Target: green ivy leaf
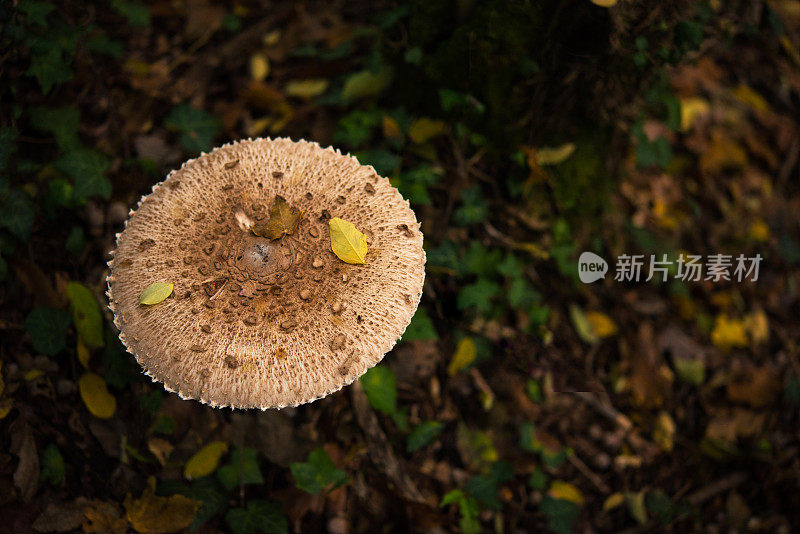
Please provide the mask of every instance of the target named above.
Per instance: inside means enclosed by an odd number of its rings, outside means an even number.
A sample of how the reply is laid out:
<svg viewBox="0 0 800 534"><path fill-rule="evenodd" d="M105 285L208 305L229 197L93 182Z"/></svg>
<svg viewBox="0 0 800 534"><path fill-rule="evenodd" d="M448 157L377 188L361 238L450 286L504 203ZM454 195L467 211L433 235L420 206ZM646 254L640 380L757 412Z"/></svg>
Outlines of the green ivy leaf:
<svg viewBox="0 0 800 534"><path fill-rule="evenodd" d="M459 293L457 299L457 306L459 310L470 309L475 309L484 314L490 313L492 309L492 299L498 295L500 291L500 286L484 278L479 278L475 283L464 286Z"/></svg>
<svg viewBox="0 0 800 534"><path fill-rule="evenodd" d="M110 199L112 188L111 182L104 176L111 163L106 156L94 150L86 148L76 148L66 153L62 158L56 161L56 167L74 180L74 196L80 199L95 196L99 196L105 199Z"/></svg>
<svg viewBox="0 0 800 534"><path fill-rule="evenodd" d="M90 347L100 347L104 346L102 317L100 311L98 303L91 291L85 286L77 282L69 282L66 291L66 295L69 302L72 315L76 328L80 336L86 345Z"/></svg>
<svg viewBox="0 0 800 534"><path fill-rule="evenodd" d="M372 165L376 172L382 176L386 176L393 173L396 169L400 167L401 162L401 158L395 154L385 149L373 149L357 152L356 156L360 163L364 165Z"/></svg>
<svg viewBox="0 0 800 534"><path fill-rule="evenodd" d="M224 519L234 534L253 534L257 532L265 534L283 534L288 532L288 524L279 503L264 501L248 501L245 509L238 508L229 510Z"/></svg>
<svg viewBox="0 0 800 534"><path fill-rule="evenodd" d="M10 157L16 150L16 142L18 135L18 133L16 129L12 127L4 127L0 129L0 170L4 170L8 164Z"/></svg>
<svg viewBox="0 0 800 534"><path fill-rule="evenodd" d="M71 230L65 242L65 246L73 255L78 256L82 253L86 246L87 241L83 229L79 226L74 226Z"/></svg>
<svg viewBox="0 0 800 534"><path fill-rule="evenodd" d="M199 152L210 150L212 142L221 129L221 124L218 119L202 110L193 107L187 104L180 104L172 110L166 120L167 125L181 133L181 141L186 150Z"/></svg>
<svg viewBox="0 0 800 534"><path fill-rule="evenodd" d="M130 25L136 27L146 27L150 25L150 8L139 2L128 0L111 0L111 7L120 14L125 17Z"/></svg>
<svg viewBox="0 0 800 534"><path fill-rule="evenodd" d="M54 5L48 2L44 2L36 0L20 0L18 4L19 9L26 14L26 23L30 25L38 25L43 27L47 27L46 16L55 9Z"/></svg>
<svg viewBox="0 0 800 534"><path fill-rule="evenodd" d="M360 379L364 391L371 406L375 409L387 415L394 415L397 411L397 400L396 379L392 370L384 365L377 365L366 372Z"/></svg>
<svg viewBox="0 0 800 534"><path fill-rule="evenodd" d="M65 333L71 322L69 314L64 310L40 307L30 312L25 322L25 327L27 332L30 336L34 347L37 351L47 355L55 355L65 348L66 344Z"/></svg>
<svg viewBox="0 0 800 534"><path fill-rule="evenodd" d="M393 79L393 68L386 66L382 66L376 73L369 70L360 71L350 75L345 82L342 91L342 98L346 101L351 101L378 96L386 89Z"/></svg>
<svg viewBox="0 0 800 534"><path fill-rule="evenodd" d="M440 507L446 506L450 504L458 504L460 514L459 527L462 534L479 534L482 530L481 525L478 519L478 515L480 511L477 502L474 497L466 494L461 490L457 489L449 492L443 496Z"/></svg>
<svg viewBox="0 0 800 534"><path fill-rule="evenodd" d="M438 421L425 421L416 426L412 432L408 435L406 447L408 452L413 452L432 443L438 438L441 433L444 425Z"/></svg>
<svg viewBox="0 0 800 534"><path fill-rule="evenodd" d="M155 433L167 435L172 434L175 430L177 426L175 420L171 416L164 414L160 414L156 420L151 426L149 431L152 433Z"/></svg>
<svg viewBox="0 0 800 534"><path fill-rule="evenodd" d="M102 364L105 370L104 378L108 384L117 388L122 389L131 381L138 371L134 371L132 360L120 341L118 336L110 329L104 329L103 335L105 343L105 349L102 354Z"/></svg>
<svg viewBox="0 0 800 534"><path fill-rule="evenodd" d="M78 132L80 117L78 110L73 108L67 107L55 108L35 107L29 110L30 121L32 126L38 131L53 133L60 148L66 151L75 148L79 145Z"/></svg>
<svg viewBox="0 0 800 534"><path fill-rule="evenodd" d="M31 59L31 64L25 74L36 77L44 94L48 94L53 86L53 85L71 80L74 76L71 67L71 56L67 59L59 48L55 47L47 50L42 53L33 53Z"/></svg>
<svg viewBox="0 0 800 534"><path fill-rule="evenodd" d="M427 189L438 182L443 172L441 168L427 165L422 165L403 173L400 177L398 187L403 195L413 203L423 205L430 204L431 200Z"/></svg>
<svg viewBox="0 0 800 534"><path fill-rule="evenodd" d="M108 35L104 32L101 32L89 38L86 42L86 46L91 52L103 54L110 56L117 59L121 57L123 50L123 44L118 41L109 39Z"/></svg>
<svg viewBox="0 0 800 534"><path fill-rule="evenodd" d="M327 488L334 489L346 482L346 473L342 470L337 468L324 449L320 447L310 452L307 462L296 462L291 464L290 470L298 488L312 494L316 494L326 490Z"/></svg>
<svg viewBox="0 0 800 534"><path fill-rule="evenodd" d="M460 269L459 248L452 240L444 239L438 246L430 248L426 250L428 265L451 270L456 274Z"/></svg>
<svg viewBox="0 0 800 534"><path fill-rule="evenodd" d="M356 148L362 145L372 137L374 131L381 123L382 114L380 110L372 109L374 110L355 110L340 119L333 137L335 143L352 148Z"/></svg>
<svg viewBox="0 0 800 534"><path fill-rule="evenodd" d="M40 480L55 486L59 486L62 482L65 476L65 461L59 450L55 444L51 443L43 450L40 460L41 471L40 472Z"/></svg>
<svg viewBox="0 0 800 534"><path fill-rule="evenodd" d="M491 466L489 473L485 475L478 475L471 478L463 488L476 499L479 504L486 508L495 509L500 509L500 502L498 496L500 485L513 479L514 475L512 466L506 462L494 462Z"/></svg>
<svg viewBox="0 0 800 534"><path fill-rule="evenodd" d="M263 484L264 480L260 470L257 458L257 451L251 448L239 447L232 452L229 464L218 469L217 476L222 485L229 491L240 485L249 484Z"/></svg>
<svg viewBox="0 0 800 534"><path fill-rule="evenodd" d="M554 499L548 495L545 495L540 505L540 509L548 519L548 527L557 534L571 534L580 510L580 506L573 502L560 499Z"/></svg>
<svg viewBox="0 0 800 534"><path fill-rule="evenodd" d="M406 329L402 337L402 341L425 340L438 340L438 335L430 318L424 308L419 307L417 310L410 323Z"/></svg>
<svg viewBox="0 0 800 534"><path fill-rule="evenodd" d="M153 415L161 408L163 401L163 396L160 390L154 390L145 394L140 397L140 405L142 409Z"/></svg>
<svg viewBox="0 0 800 534"><path fill-rule="evenodd" d="M480 277L491 277L498 269L498 265L501 261L502 253L499 249L488 249L479 242L472 241L469 248L464 255L462 263L462 269L465 273L477 275Z"/></svg>
<svg viewBox="0 0 800 534"><path fill-rule="evenodd" d="M528 480L528 485L533 489L539 491L543 491L546 487L547 483L547 479L545 474L543 470L537 467L530 476Z"/></svg>
<svg viewBox="0 0 800 534"><path fill-rule="evenodd" d="M489 208L484 195L479 185L476 185L461 192L462 206L457 209L454 213L454 219L456 223L462 226L469 226L484 221L488 215Z"/></svg>
<svg viewBox="0 0 800 534"><path fill-rule="evenodd" d="M5 180L0 179L0 227L4 227L15 236L25 242L29 236L35 220L35 205L29 196L23 191L19 189L10 188Z"/></svg>

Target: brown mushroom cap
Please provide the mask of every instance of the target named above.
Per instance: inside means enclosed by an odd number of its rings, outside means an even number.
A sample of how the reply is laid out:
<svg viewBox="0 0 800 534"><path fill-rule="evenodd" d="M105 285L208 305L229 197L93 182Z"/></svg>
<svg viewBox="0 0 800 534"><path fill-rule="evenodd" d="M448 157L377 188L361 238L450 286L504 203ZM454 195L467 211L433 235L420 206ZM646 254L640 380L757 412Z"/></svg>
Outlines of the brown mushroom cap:
<svg viewBox="0 0 800 534"><path fill-rule="evenodd" d="M418 306L424 278L423 238L412 209L388 180L347 154L306 141L255 139L231 143L183 164L142 199L117 238L117 247L109 264L108 294L122 342L152 378L162 382L169 391L216 406L278 408L310 402L341 389L380 361L401 336ZM367 238L369 249L364 266L342 262L332 251L328 221L332 216L351 221ZM304 213L296 231L275 241L252 234L252 226L267 219L276 195ZM175 283L173 295L157 305L140 305L140 294L153 282Z"/></svg>

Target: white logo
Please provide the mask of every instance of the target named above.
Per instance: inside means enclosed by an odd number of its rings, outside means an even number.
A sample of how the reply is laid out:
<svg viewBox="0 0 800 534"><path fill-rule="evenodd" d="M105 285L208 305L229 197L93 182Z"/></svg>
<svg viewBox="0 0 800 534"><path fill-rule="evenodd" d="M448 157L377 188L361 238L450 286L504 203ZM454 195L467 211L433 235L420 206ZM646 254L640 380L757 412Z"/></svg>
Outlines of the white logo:
<svg viewBox="0 0 800 534"><path fill-rule="evenodd" d="M587 251L582 253L579 258L578 265L578 272L580 280L584 283L591 283L604 278L609 268L607 262L601 257L596 254Z"/></svg>

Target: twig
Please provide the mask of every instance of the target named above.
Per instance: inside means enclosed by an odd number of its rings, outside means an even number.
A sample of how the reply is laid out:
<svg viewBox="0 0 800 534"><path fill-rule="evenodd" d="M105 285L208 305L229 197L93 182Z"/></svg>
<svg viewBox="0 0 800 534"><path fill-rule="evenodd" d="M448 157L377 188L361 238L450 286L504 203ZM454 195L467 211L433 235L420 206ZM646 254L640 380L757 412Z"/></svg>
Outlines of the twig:
<svg viewBox="0 0 800 534"><path fill-rule="evenodd" d="M737 472L710 484L690 494L687 499L692 506L697 506L721 493L723 493L740 485L746 481L748 477L747 473L741 472Z"/></svg>
<svg viewBox="0 0 800 534"><path fill-rule="evenodd" d="M437 499L433 496L425 495L420 491L403 466L394 454L383 431L380 426L377 417L368 404L366 396L359 382L355 381L351 387L354 412L359 425L365 433L370 459L376 466L397 488L404 498L410 501L428 505L435 505Z"/></svg>
<svg viewBox="0 0 800 534"><path fill-rule="evenodd" d="M608 494L611 491L608 485L604 483L600 476L595 473L579 458L573 454L568 456L570 463L578 469L596 488L604 494Z"/></svg>

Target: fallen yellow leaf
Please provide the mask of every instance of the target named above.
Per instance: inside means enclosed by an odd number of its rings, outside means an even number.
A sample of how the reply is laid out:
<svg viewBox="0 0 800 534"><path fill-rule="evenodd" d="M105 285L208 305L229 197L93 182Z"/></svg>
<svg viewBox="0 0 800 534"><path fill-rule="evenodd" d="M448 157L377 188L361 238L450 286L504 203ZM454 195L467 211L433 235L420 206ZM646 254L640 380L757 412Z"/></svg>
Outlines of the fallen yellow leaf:
<svg viewBox="0 0 800 534"><path fill-rule="evenodd" d="M382 119L382 130L385 137L392 139L402 139L403 135L402 131L399 125L395 119L385 114Z"/></svg>
<svg viewBox="0 0 800 534"><path fill-rule="evenodd" d="M579 505L584 505L584 498L580 490L572 484L558 480L552 481L552 483L548 492L548 495L554 499L566 500Z"/></svg>
<svg viewBox="0 0 800 534"><path fill-rule="evenodd" d="M128 521L137 532L144 534L169 533L176 532L189 526L192 522L196 512L201 505L201 501L190 499L182 495L178 494L167 497L155 496L155 479L151 478L140 498L135 500L128 494L125 499L124 504Z"/></svg>
<svg viewBox="0 0 800 534"><path fill-rule="evenodd" d="M447 371L450 376L454 375L474 362L477 354L477 349L474 340L470 337L465 337L460 340L457 346L456 350L448 366Z"/></svg>
<svg viewBox="0 0 800 534"><path fill-rule="evenodd" d="M715 325L711 333L711 337L712 343L724 351L729 351L734 347L744 347L748 345L748 342L745 329L745 323L741 320L728 317L725 315L719 315L716 319Z"/></svg>
<svg viewBox="0 0 800 534"><path fill-rule="evenodd" d="M446 122L439 120L435 120L423 117L412 122L408 130L409 136L413 142L420 144L424 143L432 138L444 133L446 129Z"/></svg>
<svg viewBox="0 0 800 534"><path fill-rule="evenodd" d="M663 411L659 413L653 432L653 439L664 451L668 452L672 451L674 444L674 439L676 428L674 421L668 412Z"/></svg>
<svg viewBox="0 0 800 534"><path fill-rule="evenodd" d="M615 322L609 317L601 312L593 311L588 311L584 313L585 317L595 334L600 338L604 338L612 336L618 332L618 328Z"/></svg>
<svg viewBox="0 0 800 534"><path fill-rule="evenodd" d="M9 398L4 399L0 400L0 420L4 419L10 412L13 407L13 399Z"/></svg>
<svg viewBox="0 0 800 534"><path fill-rule="evenodd" d="M184 476L189 479L199 478L210 474L215 471L223 454L227 451L228 447L227 443L220 441L216 441L206 445L193 455L187 462L184 469Z"/></svg>
<svg viewBox="0 0 800 534"><path fill-rule="evenodd" d="M81 397L90 413L96 417L101 418L108 418L112 417L116 409L116 399L108 390L105 380L101 376L90 372L83 375L79 380L79 389Z"/></svg>
<svg viewBox="0 0 800 534"><path fill-rule="evenodd" d="M351 223L337 217L333 217L329 222L331 245L332 250L342 261L352 264L364 264L368 250L366 236L362 233Z"/></svg>
<svg viewBox="0 0 800 534"><path fill-rule="evenodd" d="M699 117L710 114L710 105L705 99L698 97L690 97L692 98L681 99L680 103L681 107L681 131L685 132L691 129Z"/></svg>
<svg viewBox="0 0 800 534"><path fill-rule="evenodd" d="M764 242L768 240L770 234L769 227L763 220L759 218L754 220L750 227L749 232L749 237L754 240Z"/></svg>
<svg viewBox="0 0 800 534"><path fill-rule="evenodd" d="M288 96L304 98L312 98L321 95L328 87L328 81L324 79L308 79L304 80L297 80L288 82L284 90L285 94Z"/></svg>
<svg viewBox="0 0 800 534"><path fill-rule="evenodd" d="M263 54L259 54L255 54L250 57L249 68L251 77L253 80L260 81L264 80L268 76L270 69L269 59Z"/></svg>
<svg viewBox="0 0 800 534"><path fill-rule="evenodd" d="M88 348L85 344L80 337L78 337L76 350L78 359L79 361L85 369L89 368L90 353Z"/></svg>
<svg viewBox="0 0 800 534"><path fill-rule="evenodd" d="M589 322L586 315L580 307L572 303L569 307L569 314L578 335L582 340L589 344L594 344L598 343L600 339Z"/></svg>
<svg viewBox="0 0 800 534"><path fill-rule="evenodd" d="M747 154L740 144L733 139L725 132L721 130L717 130L712 135L712 140L709 148L701 154L700 163L700 167L703 174L720 174L723 170L731 168L741 168L747 165L748 158Z"/></svg>
<svg viewBox="0 0 800 534"><path fill-rule="evenodd" d="M612 7L617 4L618 0L590 0L592 3L601 7L609 8Z"/></svg>
<svg viewBox="0 0 800 534"><path fill-rule="evenodd" d="M746 315L744 320L745 328L751 340L754 344L759 344L765 342L769 339L769 325L767 317L763 310L759 309L747 315Z"/></svg>
<svg viewBox="0 0 800 534"><path fill-rule="evenodd" d="M281 29L275 29L268 33L263 37L262 41L264 45L270 47L276 45L280 41L281 35ZM235 4L238 6L240 4Z"/></svg>
<svg viewBox="0 0 800 534"><path fill-rule="evenodd" d="M536 150L536 161L540 166L555 165L561 163L570 157L574 152L576 148L575 143L566 143L557 147L541 147Z"/></svg>
<svg viewBox="0 0 800 534"><path fill-rule="evenodd" d="M623 493L618 492L611 495L604 501L602 509L605 512L613 509L618 507L624 503L625 499Z"/></svg>
<svg viewBox="0 0 800 534"><path fill-rule="evenodd" d="M765 112L769 110L769 106L765 99L760 94L750 87L746 85L740 85L735 89L733 91L733 96L738 100L750 106L754 109L761 112Z"/></svg>
<svg viewBox="0 0 800 534"><path fill-rule="evenodd" d="M44 375L44 371L43 371L39 369L33 369L25 373L24 378L27 381L31 381Z"/></svg>
<svg viewBox="0 0 800 534"><path fill-rule="evenodd" d="M140 296L139 303L145 305L154 305L161 302L171 295L175 285L172 283L154 282L145 289Z"/></svg>

